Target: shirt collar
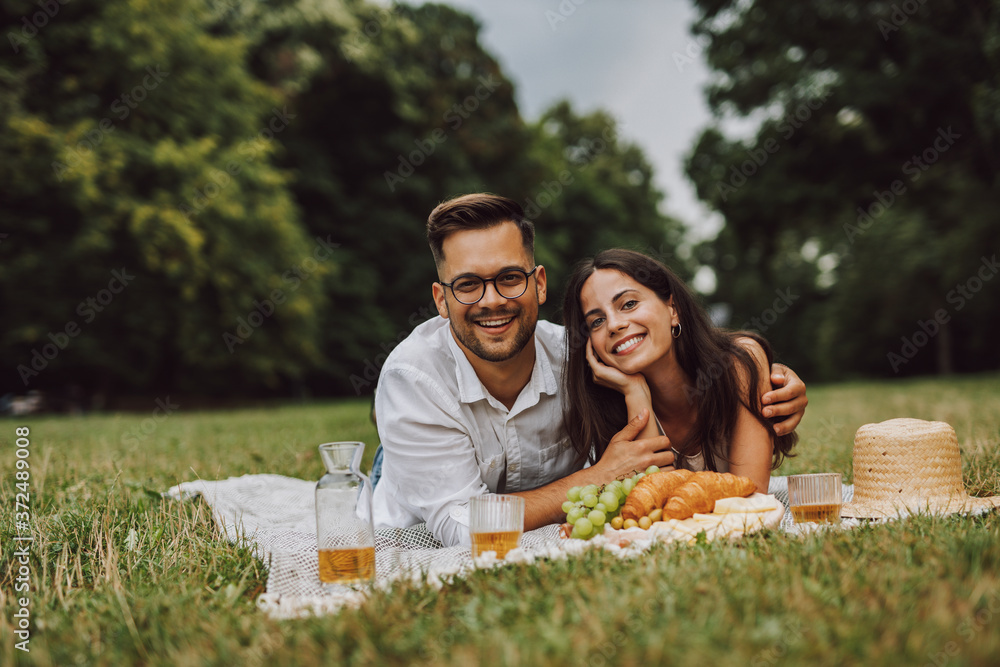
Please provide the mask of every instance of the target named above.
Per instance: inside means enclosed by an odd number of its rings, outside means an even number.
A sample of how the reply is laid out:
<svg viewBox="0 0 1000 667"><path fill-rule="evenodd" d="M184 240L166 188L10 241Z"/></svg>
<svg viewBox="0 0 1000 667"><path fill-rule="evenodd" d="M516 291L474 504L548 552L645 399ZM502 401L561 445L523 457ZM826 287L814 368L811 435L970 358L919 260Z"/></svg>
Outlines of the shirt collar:
<svg viewBox="0 0 1000 667"><path fill-rule="evenodd" d="M493 403L497 400L489 395L462 349L458 344L449 326L447 329L448 345L456 364L456 381L458 386L459 400L463 403L471 403L485 399L492 399ZM534 364L529 382L519 396L517 404L528 389L534 398L543 393L550 395L556 394L558 390L558 384L549 359L536 334L535 339L536 352ZM532 404L538 401L532 400Z"/></svg>

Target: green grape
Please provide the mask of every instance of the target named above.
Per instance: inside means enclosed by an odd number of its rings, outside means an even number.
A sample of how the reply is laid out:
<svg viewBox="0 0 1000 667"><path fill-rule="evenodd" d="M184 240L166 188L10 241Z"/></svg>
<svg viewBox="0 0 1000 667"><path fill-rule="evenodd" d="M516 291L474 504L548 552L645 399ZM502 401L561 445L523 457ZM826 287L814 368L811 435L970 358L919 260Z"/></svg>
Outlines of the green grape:
<svg viewBox="0 0 1000 667"><path fill-rule="evenodd" d="M634 487L635 481L631 478L627 478L623 483L623 489L626 495L627 496L631 491Z"/></svg>
<svg viewBox="0 0 1000 667"><path fill-rule="evenodd" d="M615 511L619 506L619 500L616 494L606 490L599 498L599 502L609 511Z"/></svg>
<svg viewBox="0 0 1000 667"><path fill-rule="evenodd" d="M600 502L600 496L599 498L599 502L595 505L593 509L596 510L603 512L607 512L610 511L604 503Z"/></svg>
<svg viewBox="0 0 1000 667"><path fill-rule="evenodd" d="M591 493L584 495L583 500L584 505L589 508L593 508L598 502L598 495Z"/></svg>
<svg viewBox="0 0 1000 667"><path fill-rule="evenodd" d="M569 500L563 502L561 508L563 512L568 514L573 508L576 504Z"/></svg>
<svg viewBox="0 0 1000 667"><path fill-rule="evenodd" d="M567 499L572 502L578 502L581 500L582 494L581 495L582 488L578 486L574 486L567 491Z"/></svg>
<svg viewBox="0 0 1000 667"><path fill-rule="evenodd" d="M655 465L651 465L646 469L645 474L650 475L654 473L659 472L659 468Z"/></svg>
<svg viewBox="0 0 1000 667"><path fill-rule="evenodd" d="M574 527L571 532L570 537L574 539L583 539L583 537L582 537L574 526Z"/></svg>
<svg viewBox="0 0 1000 667"><path fill-rule="evenodd" d="M603 526L606 520L606 514L602 511L595 510L590 512L587 516L587 518L596 529Z"/></svg>
<svg viewBox="0 0 1000 667"><path fill-rule="evenodd" d="M592 522L586 517L582 517L574 523L574 527L575 531L579 532L580 536L585 539L590 536L593 532L594 527Z"/></svg>
<svg viewBox="0 0 1000 667"><path fill-rule="evenodd" d="M581 493L581 497L589 494L593 494L597 495L599 490L599 486L592 484L582 487Z"/></svg>
<svg viewBox="0 0 1000 667"><path fill-rule="evenodd" d="M573 524L588 513L588 511L586 508L578 507L574 507L571 511L567 513L567 522Z"/></svg>
<svg viewBox="0 0 1000 667"><path fill-rule="evenodd" d="M646 473L642 472L638 472L633 478L634 482L636 482L636 483L644 477L646 476Z"/></svg>

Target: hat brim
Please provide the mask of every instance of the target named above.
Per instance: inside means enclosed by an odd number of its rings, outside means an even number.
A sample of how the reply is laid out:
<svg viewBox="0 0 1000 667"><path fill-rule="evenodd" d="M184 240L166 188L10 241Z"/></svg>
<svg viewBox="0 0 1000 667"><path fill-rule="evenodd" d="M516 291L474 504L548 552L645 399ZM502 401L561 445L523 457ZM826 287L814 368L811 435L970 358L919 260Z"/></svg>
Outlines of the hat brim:
<svg viewBox="0 0 1000 667"><path fill-rule="evenodd" d="M858 501L843 504L840 516L850 518L894 518L901 515L926 514L938 516L947 516L958 513L967 514L980 514L1000 507L1000 496L980 498L965 495L945 498L896 498L891 501L885 500Z"/></svg>

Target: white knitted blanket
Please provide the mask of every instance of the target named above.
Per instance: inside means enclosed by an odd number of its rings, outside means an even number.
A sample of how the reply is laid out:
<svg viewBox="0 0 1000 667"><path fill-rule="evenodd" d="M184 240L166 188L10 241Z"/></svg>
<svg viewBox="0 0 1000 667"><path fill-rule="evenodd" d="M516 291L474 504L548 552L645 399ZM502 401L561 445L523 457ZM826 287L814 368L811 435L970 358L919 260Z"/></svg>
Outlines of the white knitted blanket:
<svg viewBox="0 0 1000 667"><path fill-rule="evenodd" d="M270 567L266 591L257 601L259 607L274 618L290 618L335 612L345 605L354 606L364 600L367 591L346 586L328 587L319 581L314 499L315 482L270 474L258 474L213 481L186 482L171 488L164 495L179 501L201 496L211 507L214 519L223 536L231 542L249 546ZM437 587L472 570L473 564L468 546L445 547L427 530L424 524L405 529L376 530L376 587L383 587L402 577ZM503 561L495 562L486 557L477 561L478 566L530 563L539 558L559 559L568 557L590 548L604 548L622 557L635 557L652 546L653 540L638 540L623 548L607 542L600 536L587 541L560 539L558 526L553 525L524 533L519 547ZM813 524L799 525L793 523L787 500L787 477L772 477L768 491L787 508L779 529L794 533L808 532L817 529ZM843 500L848 503L853 496L853 486L843 485ZM843 519L839 527L844 530L859 525L856 519Z"/></svg>

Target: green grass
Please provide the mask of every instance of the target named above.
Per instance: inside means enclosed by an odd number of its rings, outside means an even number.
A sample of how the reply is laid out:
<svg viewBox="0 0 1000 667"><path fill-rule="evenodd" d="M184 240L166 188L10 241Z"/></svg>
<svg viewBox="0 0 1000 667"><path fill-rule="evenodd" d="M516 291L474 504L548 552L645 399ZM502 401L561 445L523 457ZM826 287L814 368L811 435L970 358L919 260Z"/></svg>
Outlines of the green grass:
<svg viewBox="0 0 1000 667"><path fill-rule="evenodd" d="M140 441L132 437L151 415L104 415L0 420L6 455L0 462L2 560L0 564L0 663L49 665L194 664L530 664L601 665L994 664L1000 652L1000 518L996 512L981 517L923 518L801 540L768 531L735 543L660 549L627 563L599 551L571 560L481 572L439 591L405 584L375 595L359 609L321 618L277 622L258 612L253 602L266 586L266 567L249 552L219 540L205 504L162 501L158 493L178 482L268 472L316 480L322 472L315 445L328 440L367 441L369 461L376 441L365 400L200 414L181 408ZM949 421L960 435L967 487L977 495L1000 495L1000 375L809 388L811 402L796 458L788 460L778 474L833 470L849 474L853 434L861 424L902 416ZM16 651L12 623L18 595L13 592L17 565L11 554L14 534L14 427L31 426L31 508L35 539L31 570L32 653Z"/></svg>

